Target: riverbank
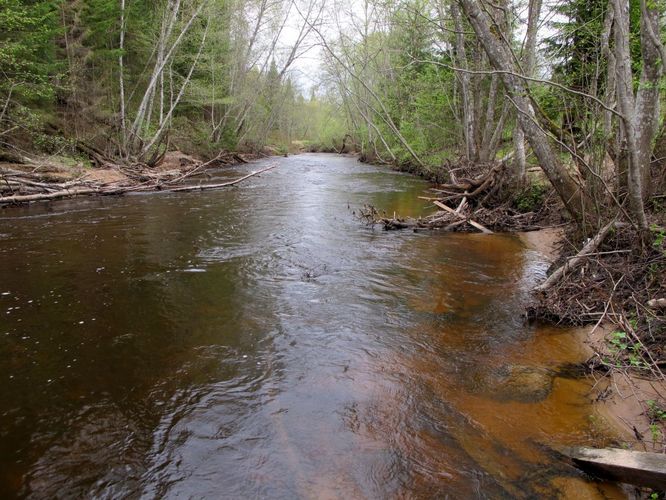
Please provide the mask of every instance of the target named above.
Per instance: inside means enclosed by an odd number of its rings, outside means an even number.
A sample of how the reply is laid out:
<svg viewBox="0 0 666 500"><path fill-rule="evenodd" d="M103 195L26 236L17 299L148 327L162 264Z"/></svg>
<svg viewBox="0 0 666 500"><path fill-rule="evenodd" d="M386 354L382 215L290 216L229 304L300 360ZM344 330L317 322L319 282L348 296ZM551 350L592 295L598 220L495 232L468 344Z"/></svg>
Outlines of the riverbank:
<svg viewBox="0 0 666 500"><path fill-rule="evenodd" d="M595 380L594 390L590 397L598 411L617 434L622 447L643 451L664 452L663 420L658 413L666 393L666 384L658 375L646 378L640 373L617 364L604 370L599 369L600 360L610 360L618 355L616 343L617 328L608 319L606 321L580 327L581 334L579 338L588 355L585 371ZM527 246L542 254L552 265L561 260L562 243L568 237L565 228L554 228L534 232L522 233L521 238Z"/></svg>
<svg viewBox="0 0 666 500"><path fill-rule="evenodd" d="M645 367L642 372L635 366L626 366L621 359L622 354L618 344L618 336L620 332L610 319L601 319L596 324L579 327L579 334L575 337L586 352L587 361L580 370L594 381L589 397L594 409L593 424L605 433L615 435L615 439L607 445L614 448L664 453L664 422L663 403L666 392L666 386L658 366L649 378L645 378ZM562 242L567 240L567 231L563 228L520 234L527 246L537 251L554 265L562 260ZM646 498L655 492L648 489L641 489L624 485L628 498ZM641 356L639 350L633 350L634 356ZM599 370L600 364L605 369Z"/></svg>
<svg viewBox="0 0 666 500"><path fill-rule="evenodd" d="M173 151L165 154L153 167L142 163L126 164L118 163L114 164L106 163L103 169L87 167L81 162L74 162L65 158L47 157L27 160L22 163L0 163L0 207L38 201L45 201L82 196L109 195L119 195L131 192L144 192L168 190L186 190L191 186L192 178L206 176L206 170L246 163L268 155L246 154L223 151L213 158L205 161L178 151ZM201 190L210 187L224 187L220 185L207 186L203 181L198 185Z"/></svg>
<svg viewBox="0 0 666 500"><path fill-rule="evenodd" d="M596 381L591 397L606 422L619 434L617 445L642 451L666 452L666 379L661 369L666 363L666 322L663 305L666 288L666 248L664 244L665 213L655 197L649 214L651 231L650 241L641 245L636 231L628 223L614 223L593 239L583 239L564 215L563 208L549 186L536 179L532 186L503 196L499 193L502 189L501 165L464 165L455 169L445 184L437 176L421 169L400 168L440 183L429 190L434 194L422 197L433 203L434 213L423 218L412 219L378 213L370 207L363 213L367 219L384 225L385 229L491 232L532 231L522 234L528 245L545 255L552 264L549 280L538 287L527 317L540 321L581 328L580 340L588 351L588 360L581 369Z"/></svg>
<svg viewBox="0 0 666 500"><path fill-rule="evenodd" d="M612 232L574 268L570 268L553 286L537 294L537 301L530 315L561 324L580 325L587 330L586 342L591 354L585 368L595 380L595 398L623 436L623 446L642 451L666 452L666 378L662 370L665 362L666 320L660 302L666 290L666 257L662 238L655 237L650 245L640 245L639 240L630 227ZM553 268L560 269L564 264L574 262L584 242L576 244L574 231L570 229L561 233L553 260ZM653 228L663 227L658 214L652 213Z"/></svg>

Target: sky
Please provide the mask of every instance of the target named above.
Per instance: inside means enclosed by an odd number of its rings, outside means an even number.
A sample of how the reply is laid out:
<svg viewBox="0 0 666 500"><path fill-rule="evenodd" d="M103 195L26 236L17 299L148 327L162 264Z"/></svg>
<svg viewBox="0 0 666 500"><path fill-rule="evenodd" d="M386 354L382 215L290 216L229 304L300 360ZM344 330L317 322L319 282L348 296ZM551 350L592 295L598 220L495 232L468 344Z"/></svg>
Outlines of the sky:
<svg viewBox="0 0 666 500"><path fill-rule="evenodd" d="M325 50L319 41L319 35L312 31L303 45L310 47L307 53L297 59L291 67L290 76L297 85L304 96L309 96L312 89L317 87L321 81L322 63ZM334 38L339 28L344 30L350 27L353 17L362 16L364 0L316 0L324 4L324 10L321 20L321 24L318 28L323 35L330 39ZM292 9L288 22L280 37L280 44L283 52L287 53L297 39L303 22L301 17L296 10ZM311 0L296 0L304 13L304 6Z"/></svg>
<svg viewBox="0 0 666 500"><path fill-rule="evenodd" d="M322 17L321 33L330 40L336 37L339 30L348 30L352 28L354 20L358 23L363 19L365 0L315 0L324 3L324 13ZM291 68L290 76L304 96L309 96L312 88L317 87L321 80L322 59L325 50L319 43L319 36L315 33L311 33L310 37L305 43L313 46L308 52L294 62ZM292 9L291 14L280 38L280 45L285 54L297 39L303 20L296 10ZM539 40L552 35L553 31L548 25L553 19L555 12L554 6L562 0L546 0L544 3L541 24L538 34ZM526 35L527 1L522 6L517 9L518 20L516 28L516 36L522 39ZM310 0L295 0L304 12L304 7Z"/></svg>

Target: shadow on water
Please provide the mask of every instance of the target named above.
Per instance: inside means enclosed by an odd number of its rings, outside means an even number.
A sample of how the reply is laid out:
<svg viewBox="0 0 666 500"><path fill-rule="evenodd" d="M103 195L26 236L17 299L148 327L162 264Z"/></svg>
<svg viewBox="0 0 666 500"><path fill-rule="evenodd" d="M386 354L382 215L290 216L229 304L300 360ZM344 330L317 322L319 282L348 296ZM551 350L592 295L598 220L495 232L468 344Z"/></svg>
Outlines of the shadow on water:
<svg viewBox="0 0 666 500"><path fill-rule="evenodd" d="M351 157L304 155L279 160L281 167L231 190L193 194L132 196L118 199L81 200L0 211L0 493L4 497L94 496L277 497L281 498L488 497L566 496L573 491L597 498L620 495L612 486L587 482L547 452L549 446L607 440L589 401L590 382L576 376L559 376L558 367L584 360L577 332L525 324L520 314L530 288L548 266L516 236L442 235L385 232L364 226L350 212L365 203L409 216L428 212L417 198L427 186L412 177L357 163ZM229 178L253 166L218 173Z"/></svg>

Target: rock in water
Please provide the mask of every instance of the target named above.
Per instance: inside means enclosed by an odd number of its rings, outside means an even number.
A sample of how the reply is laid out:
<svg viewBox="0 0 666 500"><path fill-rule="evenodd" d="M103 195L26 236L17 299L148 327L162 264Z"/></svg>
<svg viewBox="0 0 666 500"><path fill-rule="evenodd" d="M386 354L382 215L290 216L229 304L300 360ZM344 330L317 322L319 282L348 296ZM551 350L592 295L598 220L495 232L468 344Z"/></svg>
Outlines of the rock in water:
<svg viewBox="0 0 666 500"><path fill-rule="evenodd" d="M538 402L547 398L552 390L553 382L553 375L549 370L519 365L505 365L479 378L475 377L477 391L485 394L494 399L510 401L527 402Z"/></svg>

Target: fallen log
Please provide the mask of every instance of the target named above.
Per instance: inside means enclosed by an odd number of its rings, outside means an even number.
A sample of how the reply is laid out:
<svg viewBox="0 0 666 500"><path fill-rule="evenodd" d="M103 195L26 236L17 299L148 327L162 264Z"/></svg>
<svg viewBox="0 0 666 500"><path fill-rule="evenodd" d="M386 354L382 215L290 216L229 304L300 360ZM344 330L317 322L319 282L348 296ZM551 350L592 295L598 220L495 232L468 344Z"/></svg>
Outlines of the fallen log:
<svg viewBox="0 0 666 500"><path fill-rule="evenodd" d="M174 187L165 187L164 190L171 192L183 192L208 190L231 186L239 183L247 179L260 174L277 167L277 164L274 164L261 170L253 172L247 175L235 180L222 183L197 185Z"/></svg>
<svg viewBox="0 0 666 500"><path fill-rule="evenodd" d="M463 197L459 205L455 210L455 212L459 214L465 208L467 204L467 196Z"/></svg>
<svg viewBox="0 0 666 500"><path fill-rule="evenodd" d="M44 189L48 191L56 191L76 186L78 181L59 183L49 183L33 181L29 179L25 179L17 176L18 177L11 177L3 178L4 182L6 178L10 182L14 182L20 185L33 187L40 188Z"/></svg>
<svg viewBox="0 0 666 500"><path fill-rule="evenodd" d="M170 182L174 184L183 180L186 178L196 175L210 166L218 162L223 161L223 157L225 153L221 152L214 158L204 163L201 163L195 166L195 167L184 173L179 177Z"/></svg>
<svg viewBox="0 0 666 500"><path fill-rule="evenodd" d="M576 465L583 470L601 478L610 479L620 482L657 489L662 491L666 490L666 454L642 452L619 449L599 449L580 447L563 449L565 455L571 458Z"/></svg>
<svg viewBox="0 0 666 500"><path fill-rule="evenodd" d="M35 174L30 173L5 167L0 167L0 175L3 176L9 175L16 176L24 176L28 177L30 176L34 176Z"/></svg>
<svg viewBox="0 0 666 500"><path fill-rule="evenodd" d="M17 195L2 197L0 197L0 204L14 204L38 201L54 200L59 199L78 196L94 194L99 192L99 189L93 188L73 188L48 193L44 193L25 195Z"/></svg>
<svg viewBox="0 0 666 500"><path fill-rule="evenodd" d="M500 174L504 165L500 163L491 168L491 169L484 174L476 178L471 179L465 178L458 182L441 184L440 187L446 190L454 190L463 192L473 190L480 192L491 183L495 181L496 176ZM473 196L470 192L469 196Z"/></svg>
<svg viewBox="0 0 666 500"><path fill-rule="evenodd" d="M555 284L566 274L582 264L588 255L595 252L598 247L604 240L612 228L615 224L615 219L601 229L594 238L589 241L578 254L568 261L554 272L540 285L535 288L535 291L540 292L545 292Z"/></svg>
<svg viewBox="0 0 666 500"><path fill-rule="evenodd" d="M438 201L432 202L438 207L464 220L477 229L478 229L484 233L489 234L493 234L493 232L481 224L471 219L466 217L459 212Z"/></svg>
<svg viewBox="0 0 666 500"><path fill-rule="evenodd" d="M17 180L30 179L37 181L56 184L61 183L66 179L51 172L37 172L41 168L38 166L34 166L34 171L30 172L26 172L7 168L0 167L0 177L4 178L9 177Z"/></svg>

